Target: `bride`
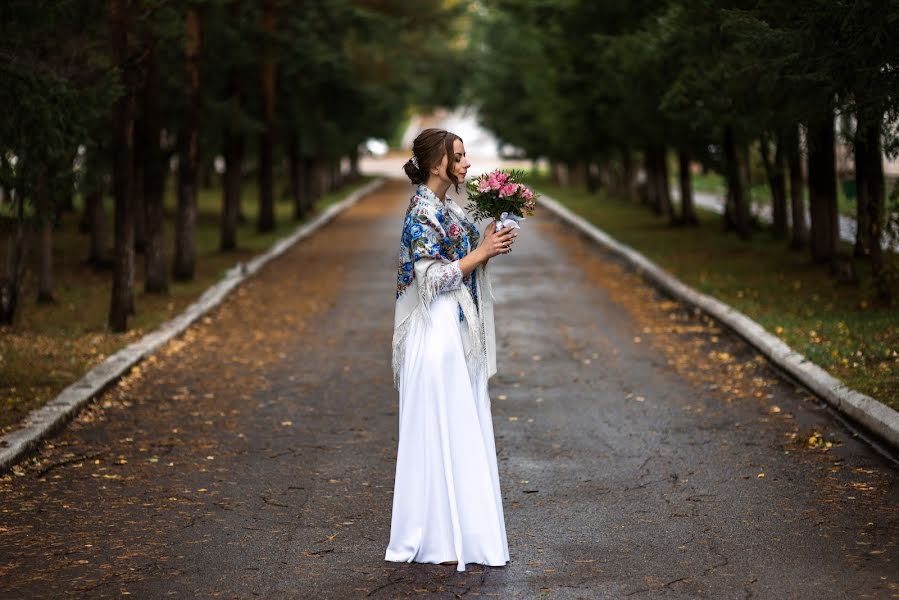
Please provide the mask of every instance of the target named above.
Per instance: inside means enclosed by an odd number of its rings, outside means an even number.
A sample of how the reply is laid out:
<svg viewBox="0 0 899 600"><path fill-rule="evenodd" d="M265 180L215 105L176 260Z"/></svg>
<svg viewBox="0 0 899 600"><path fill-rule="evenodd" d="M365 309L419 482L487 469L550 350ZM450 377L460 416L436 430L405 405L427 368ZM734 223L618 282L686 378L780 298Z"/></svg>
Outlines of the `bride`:
<svg viewBox="0 0 899 600"><path fill-rule="evenodd" d="M413 142L413 156L403 167L416 189L406 212L402 231L397 280L393 358L394 379L399 392L399 435L390 538L385 557L386 561L457 564L457 571L464 571L467 562L500 567L509 561L487 381L496 371L492 296L486 266L490 257L510 253L515 234L510 226L497 231L491 222L479 246L480 233L461 208L445 195L452 184L457 193L470 165L461 138L447 130L433 128L422 131Z"/></svg>

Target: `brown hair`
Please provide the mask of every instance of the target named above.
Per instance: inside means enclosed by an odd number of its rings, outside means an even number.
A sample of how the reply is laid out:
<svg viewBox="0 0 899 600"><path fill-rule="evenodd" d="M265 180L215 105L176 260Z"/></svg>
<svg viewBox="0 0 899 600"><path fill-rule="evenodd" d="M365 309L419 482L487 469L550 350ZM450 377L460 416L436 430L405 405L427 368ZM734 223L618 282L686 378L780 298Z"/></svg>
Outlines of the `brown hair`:
<svg viewBox="0 0 899 600"><path fill-rule="evenodd" d="M439 164L445 154L448 158L446 173L449 179L454 182L456 192L458 192L460 183L452 172L456 162L453 145L455 140L463 141L458 135L443 129L435 128L429 128L420 132L413 142L413 158L417 160L418 166L414 164L411 158L406 162L403 168L412 183L417 184L424 183L427 179L428 173L433 166Z"/></svg>

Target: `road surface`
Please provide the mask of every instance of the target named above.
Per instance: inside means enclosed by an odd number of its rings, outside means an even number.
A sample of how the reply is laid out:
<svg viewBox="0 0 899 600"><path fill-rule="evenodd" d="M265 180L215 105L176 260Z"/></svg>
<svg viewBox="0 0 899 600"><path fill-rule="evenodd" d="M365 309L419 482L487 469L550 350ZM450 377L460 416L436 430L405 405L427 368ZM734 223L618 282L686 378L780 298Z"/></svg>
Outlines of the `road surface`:
<svg viewBox="0 0 899 600"><path fill-rule="evenodd" d="M398 423L390 366L396 244L411 185L397 180L388 183L262 270L207 317L106 393L66 429L0 482L0 598L194 598L392 598L401 597L586 598L891 598L899 596L899 492L897 467L847 431L821 403L779 376L745 343L691 310L663 297L610 257L545 214L528 220L512 254L493 258L499 371L490 384L511 563L500 568L387 563L383 559L389 530Z"/></svg>

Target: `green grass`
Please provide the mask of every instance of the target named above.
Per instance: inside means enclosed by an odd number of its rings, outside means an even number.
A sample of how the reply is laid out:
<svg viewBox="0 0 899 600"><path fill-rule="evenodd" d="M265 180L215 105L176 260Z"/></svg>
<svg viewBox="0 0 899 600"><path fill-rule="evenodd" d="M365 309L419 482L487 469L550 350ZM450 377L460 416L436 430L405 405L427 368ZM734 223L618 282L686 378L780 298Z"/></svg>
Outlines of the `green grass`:
<svg viewBox="0 0 899 600"><path fill-rule="evenodd" d="M699 228L670 227L665 218L655 216L647 207L602 195L591 195L582 190L557 187L545 178L532 178L538 190L558 200L620 241L633 247L689 285L738 309L849 386L899 409L899 311L895 307L877 306L870 285L870 270L866 262L856 262L863 283L856 286L834 283L827 266L811 262L808 250L790 251L785 243L773 241L767 231L754 233L752 241L741 241L734 234L723 231L721 215L699 209ZM888 252L887 259L894 270L899 268L899 257ZM851 256L851 246L843 243L843 250ZM899 299L899 285L892 293Z"/></svg>
<svg viewBox="0 0 899 600"><path fill-rule="evenodd" d="M238 249L226 252L219 252L219 216L221 208L221 187L200 190L198 200L196 277L190 282L171 282L168 295L150 295L142 293L143 255L136 255L135 299L136 315L129 320L130 332L115 335L106 329L111 291L111 272L93 270L83 262L88 252L88 236L77 231L82 208L80 199L76 199L76 212L62 215L59 226L54 233L54 304L36 303L38 253L33 240L18 314L14 326L0 328L0 429L14 425L32 409L42 405L105 358L179 313L239 262L247 260L271 247L277 240L293 232L300 223L292 219L292 204L288 201L276 201L276 230L265 234L256 233L257 186L249 180L243 190L242 203L248 221L238 227ZM166 249L170 264L173 242L173 226L176 203L170 180L166 195ZM320 198L310 218L368 181L364 179ZM112 220L111 199L106 202L112 244ZM5 260L6 244L0 245L0 260ZM283 182L277 182L276 191L284 188Z"/></svg>

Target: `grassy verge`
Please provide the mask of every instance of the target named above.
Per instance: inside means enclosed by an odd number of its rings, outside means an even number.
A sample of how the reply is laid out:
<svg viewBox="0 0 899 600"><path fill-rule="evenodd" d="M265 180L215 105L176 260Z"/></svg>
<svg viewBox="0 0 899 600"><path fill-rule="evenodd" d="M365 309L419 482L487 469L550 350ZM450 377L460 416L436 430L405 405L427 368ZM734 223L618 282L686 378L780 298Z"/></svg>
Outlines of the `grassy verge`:
<svg viewBox="0 0 899 600"><path fill-rule="evenodd" d="M88 252L88 237L78 232L81 207L76 199L76 213L64 214L54 236L55 304L36 303L37 252L31 246L30 267L26 275L18 318L13 326L0 329L0 432L12 429L31 410L42 405L110 355L175 316L221 278L228 269L268 249L279 239L293 232L300 223L292 220L292 204L286 201L276 203L276 231L264 234L256 233L257 187L249 181L243 192L243 203L247 221L238 228L238 249L227 252L218 251L221 192L219 188L201 190L198 200L196 277L193 281L182 283L170 282L170 292L165 296L143 294L143 255L136 255L135 315L130 322L131 330L124 334L111 334L106 327L111 290L111 272L97 272L83 262ZM316 214L368 181L364 179L323 197L316 203ZM173 190L166 193L166 245L171 255L175 206ZM5 243L0 255L4 261Z"/></svg>
<svg viewBox="0 0 899 600"><path fill-rule="evenodd" d="M812 263L808 251L790 251L784 243L774 242L766 232L757 232L751 242L742 242L734 234L723 232L720 215L704 210L698 210L700 225L696 229L671 228L664 218L657 217L644 207L617 199L552 185L547 179L534 178L532 182L538 190L558 200L620 241L633 247L688 284L735 307L846 384L899 410L899 311L894 308L876 306L872 301L873 294L865 282L858 286L835 284L829 275L827 266ZM862 282L870 281L867 263L859 265ZM898 269L899 256L889 253L887 259Z"/></svg>

